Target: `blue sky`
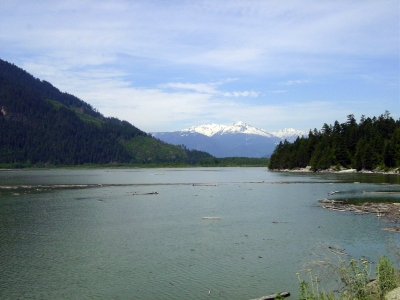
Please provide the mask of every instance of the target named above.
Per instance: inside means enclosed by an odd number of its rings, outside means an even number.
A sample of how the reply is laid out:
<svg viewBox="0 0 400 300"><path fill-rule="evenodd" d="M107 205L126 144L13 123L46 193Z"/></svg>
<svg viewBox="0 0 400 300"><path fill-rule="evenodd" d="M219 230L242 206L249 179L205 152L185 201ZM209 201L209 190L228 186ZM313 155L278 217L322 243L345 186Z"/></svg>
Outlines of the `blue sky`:
<svg viewBox="0 0 400 300"><path fill-rule="evenodd" d="M182 130L191 126L212 123L229 125L239 120L269 131L291 127L299 130L320 129L324 123L345 122L347 115L354 114L358 121L362 115L369 117L378 116L388 110L395 119L400 119L399 56L399 0L322 1L192 0L161 0L103 1L99 0L33 1L2 0L0 4L0 58L15 64L40 79L49 81L61 90L74 95L87 102L104 114L126 120L146 132Z"/></svg>

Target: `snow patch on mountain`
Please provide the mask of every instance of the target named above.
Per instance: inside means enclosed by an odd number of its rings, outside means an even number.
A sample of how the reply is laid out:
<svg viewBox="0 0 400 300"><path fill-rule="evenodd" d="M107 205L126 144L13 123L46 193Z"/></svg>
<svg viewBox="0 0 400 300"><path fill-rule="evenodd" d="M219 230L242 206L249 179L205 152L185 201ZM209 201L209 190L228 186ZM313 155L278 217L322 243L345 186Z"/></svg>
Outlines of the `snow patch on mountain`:
<svg viewBox="0 0 400 300"><path fill-rule="evenodd" d="M198 126L193 126L187 129L182 130L181 133L181 134L192 133L199 133L207 136L210 137L224 129L225 125L211 124L206 124Z"/></svg>
<svg viewBox="0 0 400 300"><path fill-rule="evenodd" d="M282 139L289 138L287 137L301 136L305 135L305 132L298 130L296 130L292 128L285 128L282 130L276 131L270 133L273 134L273 135Z"/></svg>

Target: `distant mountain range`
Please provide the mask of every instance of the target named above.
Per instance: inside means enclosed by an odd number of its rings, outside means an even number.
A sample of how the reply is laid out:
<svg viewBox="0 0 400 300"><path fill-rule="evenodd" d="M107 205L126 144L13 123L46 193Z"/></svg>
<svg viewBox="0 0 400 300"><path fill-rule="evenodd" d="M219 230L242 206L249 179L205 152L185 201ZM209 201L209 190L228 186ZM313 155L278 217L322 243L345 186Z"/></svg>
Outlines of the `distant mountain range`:
<svg viewBox="0 0 400 300"><path fill-rule="evenodd" d="M305 135L305 132L289 128L274 132L269 132L265 130L254 127L244 122L240 121L228 125L209 124L191 127L180 131L170 132L153 132L152 136L165 142L177 145L184 145L188 148L207 152L216 157L255 157L257 158L270 156L278 143L283 140L293 141L299 136Z"/></svg>

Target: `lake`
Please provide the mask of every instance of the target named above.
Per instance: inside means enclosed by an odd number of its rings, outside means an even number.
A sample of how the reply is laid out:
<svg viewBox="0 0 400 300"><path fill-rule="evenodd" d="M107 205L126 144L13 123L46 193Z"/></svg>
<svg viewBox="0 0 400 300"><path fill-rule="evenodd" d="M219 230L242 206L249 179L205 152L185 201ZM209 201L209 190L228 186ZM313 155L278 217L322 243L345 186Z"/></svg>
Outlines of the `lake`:
<svg viewBox="0 0 400 300"><path fill-rule="evenodd" d="M293 295L288 299L297 299L299 287L296 273L304 269L310 262L334 249L344 249L344 253L355 258L364 257L374 263L382 253L390 256L387 245L399 242L400 234L380 230L393 225L374 215L359 215L323 210L317 200L327 197L329 191L341 191L331 198L373 197L374 194L362 194L362 191L386 191L399 190L400 176L371 174L290 173L270 172L265 168L187 168L181 169L120 169L10 170L0 171L0 268L0 299L251 299L281 291L289 291ZM399 196L393 193L394 198L400 202Z"/></svg>

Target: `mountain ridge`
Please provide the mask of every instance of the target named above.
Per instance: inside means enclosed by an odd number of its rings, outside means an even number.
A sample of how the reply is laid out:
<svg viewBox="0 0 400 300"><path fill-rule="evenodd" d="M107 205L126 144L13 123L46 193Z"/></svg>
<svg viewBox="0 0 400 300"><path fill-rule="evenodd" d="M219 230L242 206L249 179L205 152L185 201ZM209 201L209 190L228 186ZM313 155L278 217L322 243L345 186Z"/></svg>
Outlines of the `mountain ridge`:
<svg viewBox="0 0 400 300"><path fill-rule="evenodd" d="M229 133L232 134L238 133L253 134L271 137L270 133L262 129L257 128L250 125L242 121L238 121L230 125L208 124L197 126L193 126L187 129L181 130L184 132L195 132L203 134L210 137L216 134L225 134Z"/></svg>
<svg viewBox="0 0 400 300"><path fill-rule="evenodd" d="M151 163L178 163L195 164L203 158L212 157L207 153L191 150L157 140L128 122L111 117L105 117L89 104L72 95L61 91L48 82L37 78L15 65L0 59L0 165L4 167L45 166L95 164L108 164L125 163L141 165Z"/></svg>
<svg viewBox="0 0 400 300"><path fill-rule="evenodd" d="M295 135L295 137L305 135L306 133L302 131L291 128L284 128L284 129L272 132L252 126L245 122L241 121L237 121L231 125L209 124L205 124L197 126L192 126L186 129L181 130L181 132L199 133L205 135L209 137L219 134L234 134L238 133L258 135L268 137L272 137L274 136L283 139L287 138L292 139Z"/></svg>
<svg viewBox="0 0 400 300"><path fill-rule="evenodd" d="M256 157L258 158L267 156L271 154L278 143L283 140L293 141L299 136L305 135L305 132L291 128L286 128L276 132L272 132L252 126L242 121L237 121L231 125L209 124L205 124L197 126L192 126L186 129L180 131L168 132L152 132L152 136L168 143L179 145L184 145L189 148L207 152L217 157L229 157L233 156L246 157Z"/></svg>

